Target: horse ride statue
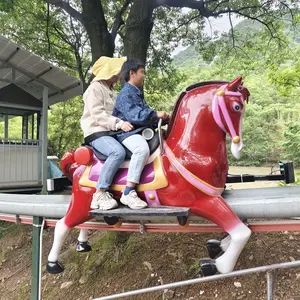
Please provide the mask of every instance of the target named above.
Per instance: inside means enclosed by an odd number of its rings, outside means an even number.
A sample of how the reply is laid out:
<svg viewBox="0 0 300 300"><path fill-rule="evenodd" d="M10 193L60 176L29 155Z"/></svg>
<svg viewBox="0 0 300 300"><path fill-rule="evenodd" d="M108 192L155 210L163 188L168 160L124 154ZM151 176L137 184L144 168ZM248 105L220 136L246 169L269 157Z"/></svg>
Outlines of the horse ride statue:
<svg viewBox="0 0 300 300"><path fill-rule="evenodd" d="M192 214L209 220L224 229L229 235L221 241L210 240L207 245L210 250L211 259L202 260L200 265L204 275L232 272L239 256L251 234L250 229L241 221L222 197L228 172L228 166L226 146L226 133L231 138L231 151L234 157L238 159L243 146L242 139L242 121L245 109L245 102L248 102L249 92L243 85L242 78L238 78L231 82L217 81L202 82L191 86L182 93L177 101L166 133L161 136L160 144L150 145L151 154L142 174L140 183L137 189L140 197L145 199L150 206L166 206L187 207L191 209ZM62 245L67 234L70 229L92 218L89 214L92 197L105 158L100 154L85 147L81 147L74 152L67 151L61 161L62 171L73 180L71 203L65 217L58 221L55 229L54 242L48 258L47 270L51 273L58 273L63 271L63 267L58 261L58 256ZM125 161L116 175L110 191L118 198L125 187L128 161ZM81 230L78 240L77 251L81 252L90 251L91 247L87 241L87 230Z"/></svg>

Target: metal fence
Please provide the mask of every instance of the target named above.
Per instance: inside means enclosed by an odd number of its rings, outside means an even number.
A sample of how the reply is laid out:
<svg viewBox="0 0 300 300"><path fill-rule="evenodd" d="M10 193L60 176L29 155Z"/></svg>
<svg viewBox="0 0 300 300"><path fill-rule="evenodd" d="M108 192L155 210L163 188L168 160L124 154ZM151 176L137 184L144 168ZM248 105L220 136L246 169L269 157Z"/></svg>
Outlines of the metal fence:
<svg viewBox="0 0 300 300"><path fill-rule="evenodd" d="M275 281L273 276L277 269L284 269L296 267L300 267L300 260L292 262L288 262L264 266L240 270L225 274L220 274L212 276L204 277L177 282L146 288L122 293L98 298L94 298L94 300L107 300L118 299L127 297L131 297L137 295L158 291L162 291L174 288L190 285L208 282L245 275L263 272L267 272L267 300L273 300L274 292L274 285Z"/></svg>
<svg viewBox="0 0 300 300"><path fill-rule="evenodd" d="M40 148L41 141L39 140L26 139L8 138L0 138L0 188L7 188L19 186L20 187L31 185L37 185L41 183L41 172L40 157L41 153Z"/></svg>

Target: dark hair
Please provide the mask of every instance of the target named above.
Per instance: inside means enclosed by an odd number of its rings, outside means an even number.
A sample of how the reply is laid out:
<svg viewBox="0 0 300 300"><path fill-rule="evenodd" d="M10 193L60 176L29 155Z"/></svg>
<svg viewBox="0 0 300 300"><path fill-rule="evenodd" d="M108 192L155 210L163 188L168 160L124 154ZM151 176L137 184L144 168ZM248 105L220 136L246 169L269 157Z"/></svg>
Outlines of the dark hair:
<svg viewBox="0 0 300 300"><path fill-rule="evenodd" d="M127 82L130 80L130 72L131 70L135 72L137 72L138 69L143 68L145 67L143 63L137 59L133 58L127 58L127 60L123 65L121 71L123 79Z"/></svg>

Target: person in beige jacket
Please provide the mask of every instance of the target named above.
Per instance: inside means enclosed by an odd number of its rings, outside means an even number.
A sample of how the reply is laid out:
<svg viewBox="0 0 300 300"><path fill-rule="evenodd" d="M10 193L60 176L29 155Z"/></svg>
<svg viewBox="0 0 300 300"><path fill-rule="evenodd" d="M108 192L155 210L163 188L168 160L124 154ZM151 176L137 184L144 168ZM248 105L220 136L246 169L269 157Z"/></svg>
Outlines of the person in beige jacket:
<svg viewBox="0 0 300 300"><path fill-rule="evenodd" d="M109 210L117 207L118 203L107 190L111 184L115 175L125 158L126 154L124 147L116 140L114 136L121 131L128 132L134 128L131 123L123 121L116 117L112 116L112 112L115 102L116 96L113 89L113 85L119 80L119 75L122 65L127 59L123 57L119 58L113 58L102 56L96 62L93 66L92 71L95 77L83 95L84 105L84 111L80 121L82 129L84 133L85 143L90 145L106 156L108 156L102 168L100 176L98 180L91 204L91 209L96 209Z"/></svg>

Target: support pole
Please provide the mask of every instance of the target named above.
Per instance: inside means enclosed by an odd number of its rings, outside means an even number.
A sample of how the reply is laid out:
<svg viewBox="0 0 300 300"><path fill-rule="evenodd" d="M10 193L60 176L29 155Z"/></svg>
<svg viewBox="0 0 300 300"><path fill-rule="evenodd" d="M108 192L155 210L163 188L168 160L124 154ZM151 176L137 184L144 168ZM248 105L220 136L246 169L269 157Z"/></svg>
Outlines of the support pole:
<svg viewBox="0 0 300 300"><path fill-rule="evenodd" d="M37 114L37 135L36 139L39 140L40 140L41 132L40 133L41 129L41 114L39 111Z"/></svg>
<svg viewBox="0 0 300 300"><path fill-rule="evenodd" d="M26 115L22 117L22 139L28 139L28 115L27 117Z"/></svg>
<svg viewBox="0 0 300 300"><path fill-rule="evenodd" d="M8 115L5 115L4 118L4 127L5 125L4 134L4 138L7 139L8 139L8 123L9 125L8 120Z"/></svg>
<svg viewBox="0 0 300 300"><path fill-rule="evenodd" d="M41 160L42 174L42 194L47 194L47 178L48 170L47 157L48 137L48 96L49 88L45 86L43 90L43 101L42 116L41 120L42 126L42 134L41 138L42 142L42 156Z"/></svg>
<svg viewBox="0 0 300 300"><path fill-rule="evenodd" d="M267 299L269 300L273 300L274 283L274 275L272 271L268 271L270 272L267 272Z"/></svg>
<svg viewBox="0 0 300 300"><path fill-rule="evenodd" d="M31 300L40 300L40 277L41 279L40 256L41 247L40 240L40 236L43 219L42 217L38 217L34 216L33 218L33 222L32 243L32 275L31 296Z"/></svg>
<svg viewBox="0 0 300 300"><path fill-rule="evenodd" d="M31 119L31 138L33 141L35 137L34 136L34 127L35 123L34 114L32 114Z"/></svg>

